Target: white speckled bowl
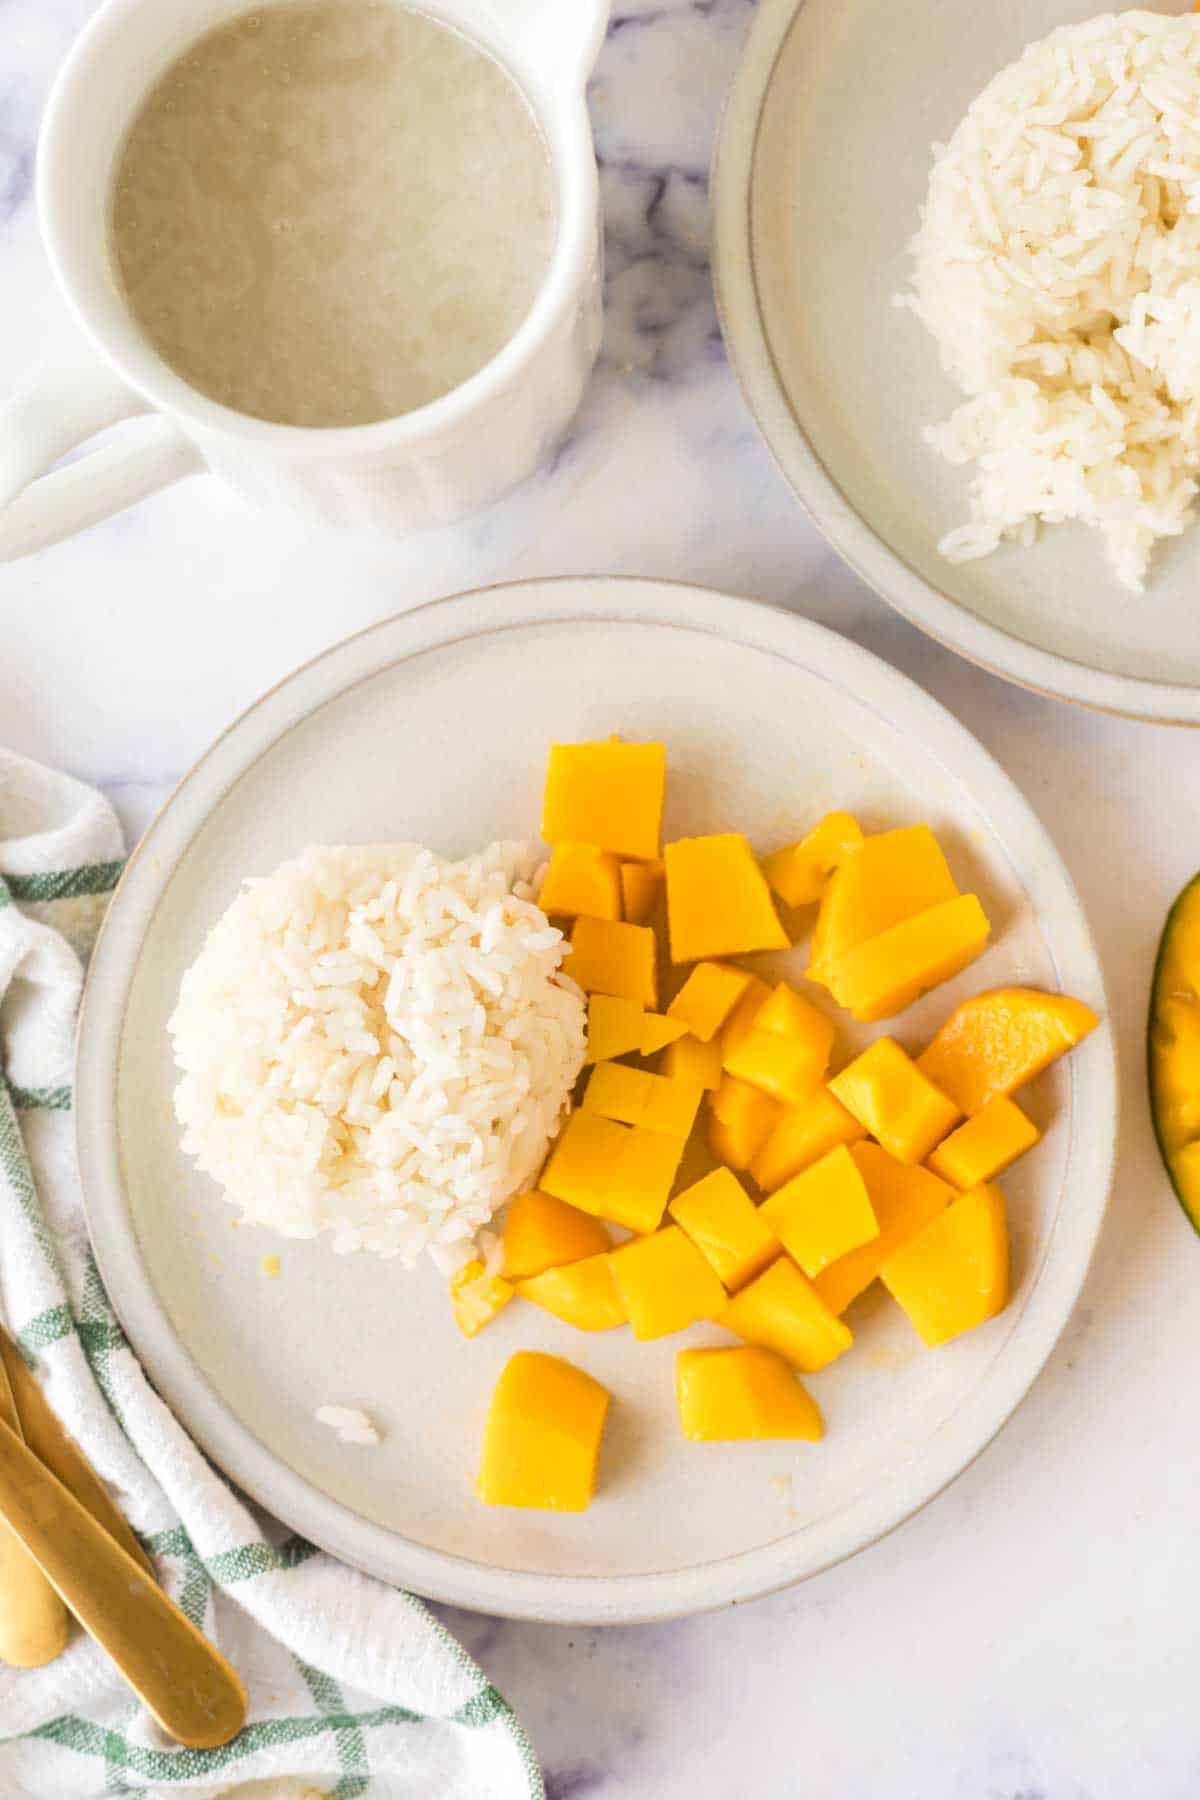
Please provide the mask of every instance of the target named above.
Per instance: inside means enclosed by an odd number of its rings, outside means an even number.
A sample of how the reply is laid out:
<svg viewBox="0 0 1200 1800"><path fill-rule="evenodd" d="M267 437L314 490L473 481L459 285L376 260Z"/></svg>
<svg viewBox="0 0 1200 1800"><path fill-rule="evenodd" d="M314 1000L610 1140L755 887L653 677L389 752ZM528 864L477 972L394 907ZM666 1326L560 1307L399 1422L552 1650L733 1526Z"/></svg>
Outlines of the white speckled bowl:
<svg viewBox="0 0 1200 1800"><path fill-rule="evenodd" d="M860 1344L811 1383L829 1422L824 1445L685 1445L675 1422L671 1366L680 1343L721 1341L715 1327L640 1346L623 1331L589 1337L516 1302L470 1344L457 1335L438 1276L230 1225L230 1210L182 1157L171 1109L173 1074L165 1027L183 970L240 882L313 841L418 838L450 853L536 829L547 742L609 733L665 737L669 747L668 833L741 825L762 845L785 838L836 801L875 825L927 817L943 837L961 882L979 888L996 929L984 960L902 1018L898 1035L915 1046L962 994L1014 979L1065 988L1105 1011L1103 983L1071 880L1027 803L964 728L906 679L840 636L786 613L695 589L650 581L569 578L494 589L404 614L338 646L270 692L211 748L147 833L113 901L89 978L78 1056L78 1139L91 1235L118 1314L154 1382L205 1450L242 1488L295 1528L354 1564L434 1597L500 1614L549 1620L626 1621L689 1612L749 1597L804 1577L874 1541L938 1492L981 1450L1021 1400L1061 1332L1081 1284L1105 1203L1115 1139L1115 1069L1108 1025L1027 1094L1047 1138L1006 1180L1014 1221L1015 1299L1001 1319L938 1353L922 1353L900 1312L868 1297L851 1316ZM517 1346L546 1347L575 1359L614 1391L597 1502L581 1517L485 1508L472 1489L488 1395L501 1366ZM344 1446L312 1416L324 1402L365 1406L387 1434L376 1450ZM282 1259L277 1281L260 1268L266 1252Z"/></svg>
<svg viewBox="0 0 1200 1800"><path fill-rule="evenodd" d="M847 562L892 605L932 636L991 671L1049 695L1152 720L1200 724L1200 525L1155 551L1147 594L1139 599L1118 583L1104 556L1099 534L1075 525L1048 528L1032 549L1006 546L987 559L951 567L936 551L941 534L966 519L969 471L944 464L921 440L922 427L946 417L962 396L941 369L933 341L911 314L890 304L908 276L907 248L925 191L933 140L945 141L974 96L1028 41L1097 13L1096 0L1024 0L1022 5L963 5L947 0L760 0L725 111L713 175L713 267L726 341L747 400L780 466L814 521ZM1147 0L1149 11L1185 12L1187 0Z"/></svg>

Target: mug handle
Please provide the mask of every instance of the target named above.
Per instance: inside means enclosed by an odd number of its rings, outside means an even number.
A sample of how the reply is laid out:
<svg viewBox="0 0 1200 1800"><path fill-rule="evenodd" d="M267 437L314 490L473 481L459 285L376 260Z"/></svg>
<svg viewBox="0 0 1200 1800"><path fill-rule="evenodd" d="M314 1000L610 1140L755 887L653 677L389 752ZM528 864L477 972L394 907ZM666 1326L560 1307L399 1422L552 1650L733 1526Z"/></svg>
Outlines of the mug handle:
<svg viewBox="0 0 1200 1800"><path fill-rule="evenodd" d="M206 467L200 454L172 421L156 414L134 390L91 355L80 352L54 363L0 411L0 563L19 559L121 511L145 497ZM45 473L58 459L112 424L141 417L144 421L121 442L100 447L62 470Z"/></svg>

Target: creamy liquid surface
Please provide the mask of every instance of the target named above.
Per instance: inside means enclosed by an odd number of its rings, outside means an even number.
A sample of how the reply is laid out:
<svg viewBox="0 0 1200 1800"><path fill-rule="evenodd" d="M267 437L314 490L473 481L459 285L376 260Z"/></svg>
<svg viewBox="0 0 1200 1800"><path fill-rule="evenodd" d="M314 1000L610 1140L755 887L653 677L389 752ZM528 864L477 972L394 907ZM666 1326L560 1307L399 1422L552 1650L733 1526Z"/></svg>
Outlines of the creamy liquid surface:
<svg viewBox="0 0 1200 1800"><path fill-rule="evenodd" d="M234 19L203 38L165 72L137 114L118 163L111 208L112 256L130 308L157 351L187 382L231 408L274 422L319 427L359 425L403 414L452 390L498 353L526 317L553 252L555 199L551 161L534 115L513 79L489 55L446 26L385 0L291 0Z"/></svg>

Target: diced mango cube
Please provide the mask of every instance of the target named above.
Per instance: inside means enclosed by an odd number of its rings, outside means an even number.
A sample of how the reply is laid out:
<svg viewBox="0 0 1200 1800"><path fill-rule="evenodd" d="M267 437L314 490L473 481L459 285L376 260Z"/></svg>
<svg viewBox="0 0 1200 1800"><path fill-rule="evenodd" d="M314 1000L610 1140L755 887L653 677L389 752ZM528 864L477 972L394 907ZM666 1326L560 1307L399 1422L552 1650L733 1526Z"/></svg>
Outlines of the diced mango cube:
<svg viewBox="0 0 1200 1800"><path fill-rule="evenodd" d="M744 1170L748 1168L782 1113L781 1104L760 1090L725 1074L716 1092L711 1095L708 1128L708 1140L711 1151L718 1161L733 1169Z"/></svg>
<svg viewBox="0 0 1200 1800"><path fill-rule="evenodd" d="M991 928L977 896L963 895L911 918L850 950L831 970L826 981L836 1000L861 1022L872 1022L897 1014L930 989L959 973L984 952Z"/></svg>
<svg viewBox="0 0 1200 1800"><path fill-rule="evenodd" d="M754 1344L727 1348L692 1348L676 1353L676 1394L681 1430L685 1439L696 1442L777 1439L821 1440L824 1429L820 1409L796 1378L786 1361L772 1351Z"/></svg>
<svg viewBox="0 0 1200 1800"><path fill-rule="evenodd" d="M663 893L665 878L663 863L658 858L649 862L625 862L620 865L620 880L624 918L630 922L644 924L650 920Z"/></svg>
<svg viewBox="0 0 1200 1800"><path fill-rule="evenodd" d="M686 1035L687 1028L681 1021L656 1013L645 1013L643 1021L642 1034L639 1049L642 1057L651 1057Z"/></svg>
<svg viewBox="0 0 1200 1800"><path fill-rule="evenodd" d="M882 1262L948 1205L954 1197L953 1189L925 1167L905 1166L873 1142L855 1144L850 1152L865 1183L871 1206L879 1226L879 1236L839 1259L815 1278L814 1287L831 1310L839 1315L877 1278Z"/></svg>
<svg viewBox="0 0 1200 1800"><path fill-rule="evenodd" d="M821 1299L817 1291L789 1258L781 1257L731 1298L717 1322L744 1340L776 1351L791 1365L811 1374L828 1364L852 1344L852 1333Z"/></svg>
<svg viewBox="0 0 1200 1800"><path fill-rule="evenodd" d="M609 1392L591 1377L563 1359L533 1351L518 1351L510 1358L497 1383L489 1408L478 1487L479 1498L487 1504L569 1511L584 1511L594 1495L600 1445L610 1400Z"/></svg>
<svg viewBox="0 0 1200 1800"><path fill-rule="evenodd" d="M851 1144L866 1136L866 1129L841 1103L824 1084L784 1113L752 1162L750 1171L754 1180L765 1193L771 1193L839 1143Z"/></svg>
<svg viewBox="0 0 1200 1800"><path fill-rule="evenodd" d="M725 1059L724 1068L730 1076L760 1089L784 1105L795 1105L810 1094L822 1081L828 1062L828 1049L823 1052L813 1043L787 1037L754 1027Z"/></svg>
<svg viewBox="0 0 1200 1800"><path fill-rule="evenodd" d="M879 1236L879 1228L863 1179L846 1145L838 1145L762 1203L761 1216L810 1279L844 1255Z"/></svg>
<svg viewBox="0 0 1200 1800"><path fill-rule="evenodd" d="M684 1140L612 1121L593 1111L581 1108L570 1115L540 1180L542 1190L594 1216L609 1219L635 1232L653 1231L660 1223L683 1152Z"/></svg>
<svg viewBox="0 0 1200 1800"><path fill-rule="evenodd" d="M849 813L836 811L828 814L800 841L776 852L765 859L763 869L768 883L788 906L796 908L819 900L832 873L850 853L861 848L864 840L861 828Z"/></svg>
<svg viewBox="0 0 1200 1800"><path fill-rule="evenodd" d="M617 857L590 844L563 842L554 847L538 897L538 903L545 914L569 917L588 916L610 920L620 920L622 916L620 866Z"/></svg>
<svg viewBox="0 0 1200 1800"><path fill-rule="evenodd" d="M812 1002L797 992L784 980L777 984L754 1017L753 1028L804 1040L814 1039L822 1046L832 1047L834 1027L824 1012Z"/></svg>
<svg viewBox="0 0 1200 1800"><path fill-rule="evenodd" d="M510 1281L539 1275L545 1270L606 1253L610 1246L609 1234L598 1219L545 1192L535 1189L515 1197L509 1205L503 1233L504 1274Z"/></svg>
<svg viewBox="0 0 1200 1800"><path fill-rule="evenodd" d="M624 1136L620 1155L606 1195L604 1216L634 1232L645 1233L654 1231L660 1223L683 1155L685 1140L639 1127L623 1127Z"/></svg>
<svg viewBox="0 0 1200 1800"><path fill-rule="evenodd" d="M1098 1017L1087 1005L1063 995L1024 988L1007 988L977 995L959 1005L918 1060L918 1066L968 1114L975 1114L994 1094L1009 1094L1082 1040L1098 1025Z"/></svg>
<svg viewBox="0 0 1200 1800"><path fill-rule="evenodd" d="M723 1074L719 1041L704 1043L692 1036L686 1036L667 1046L661 1067L663 1073L672 1079L694 1083L709 1091L719 1088Z"/></svg>
<svg viewBox="0 0 1200 1800"><path fill-rule="evenodd" d="M738 833L683 839L668 844L664 852L671 961L681 963L789 947L789 940L779 921L769 889L746 838Z"/></svg>
<svg viewBox="0 0 1200 1800"><path fill-rule="evenodd" d="M623 998L593 992L588 999L588 1029L585 1065L612 1060L624 1055L640 1051L647 1015L641 1004Z"/></svg>
<svg viewBox="0 0 1200 1800"><path fill-rule="evenodd" d="M668 1212L706 1257L723 1285L734 1292L763 1270L780 1252L781 1246L760 1209L756 1207L735 1175L727 1168L717 1169L677 1196L669 1203Z"/></svg>
<svg viewBox="0 0 1200 1800"><path fill-rule="evenodd" d="M606 1251L545 1271L516 1283L516 1290L522 1297L581 1330L601 1332L626 1323L625 1310L613 1280Z"/></svg>
<svg viewBox="0 0 1200 1800"><path fill-rule="evenodd" d="M565 970L587 993L598 993L625 998L645 1008L655 1010L657 1003L657 950L654 932L648 927L582 916L576 920L571 935L571 953L565 963Z"/></svg>
<svg viewBox="0 0 1200 1800"><path fill-rule="evenodd" d="M1039 1141L1040 1133L1033 1121L1008 1097L997 1095L984 1104L980 1111L942 1141L928 1158L929 1168L964 1192L991 1181L1021 1155Z"/></svg>
<svg viewBox="0 0 1200 1800"><path fill-rule="evenodd" d="M922 1162L961 1117L960 1109L930 1081L892 1038L880 1038L828 1083L831 1091L885 1148L901 1161L913 1164Z"/></svg>
<svg viewBox="0 0 1200 1800"><path fill-rule="evenodd" d="M690 1033L701 1042L708 1043L721 1029L755 978L747 971L718 962L706 961L697 964L667 1009L668 1016L683 1022Z"/></svg>
<svg viewBox="0 0 1200 1800"><path fill-rule="evenodd" d="M596 1064L588 1081L582 1103L584 1109L600 1113L605 1117L685 1140L692 1130L703 1094L699 1085L676 1081L619 1063Z"/></svg>
<svg viewBox="0 0 1200 1800"><path fill-rule="evenodd" d="M714 1318L726 1305L725 1289L707 1260L680 1227L671 1224L647 1236L632 1240L609 1253L609 1263L633 1332L638 1340L649 1340L687 1328L698 1321Z"/></svg>
<svg viewBox="0 0 1200 1800"><path fill-rule="evenodd" d="M1009 1251L1004 1195L993 1183L977 1187L959 1198L883 1262L880 1273L885 1285L906 1312L922 1340L932 1348L997 1315L1009 1299Z"/></svg>
<svg viewBox="0 0 1200 1800"><path fill-rule="evenodd" d="M482 1261L473 1258L450 1278L449 1286L455 1323L465 1337L473 1337L513 1298L514 1288L501 1277L488 1275Z"/></svg>
<svg viewBox="0 0 1200 1800"><path fill-rule="evenodd" d="M543 804L542 836L551 846L563 841L592 844L621 858L652 860L658 858L665 787L665 746L660 743L625 743L613 741L551 745Z"/></svg>
<svg viewBox="0 0 1200 1800"><path fill-rule="evenodd" d="M754 1027L758 1013L772 993L769 985L757 976L751 976L745 989L720 1031L719 1038L723 1060L735 1052L738 1046Z"/></svg>
<svg viewBox="0 0 1200 1800"><path fill-rule="evenodd" d="M926 824L865 837L861 848L846 855L825 887L810 949L809 978L825 983L849 950L908 918L956 897L959 891L935 837Z"/></svg>

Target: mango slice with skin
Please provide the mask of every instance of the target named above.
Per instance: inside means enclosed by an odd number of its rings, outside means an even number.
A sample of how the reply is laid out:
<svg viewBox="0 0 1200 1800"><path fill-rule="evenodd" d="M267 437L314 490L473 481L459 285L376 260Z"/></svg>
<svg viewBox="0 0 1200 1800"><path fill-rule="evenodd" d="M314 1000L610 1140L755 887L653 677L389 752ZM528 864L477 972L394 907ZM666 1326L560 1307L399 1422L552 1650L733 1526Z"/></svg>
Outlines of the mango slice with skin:
<svg viewBox="0 0 1200 1800"><path fill-rule="evenodd" d="M554 848L538 897L538 904L546 914L564 917L590 916L610 920L620 920L622 916L620 865L617 858L594 845L564 842Z"/></svg>
<svg viewBox="0 0 1200 1800"><path fill-rule="evenodd" d="M799 1103L784 1112L750 1164L751 1176L764 1193L770 1194L840 1143L851 1144L866 1136L866 1129L830 1091L827 1085L821 1085Z"/></svg>
<svg viewBox="0 0 1200 1800"><path fill-rule="evenodd" d="M881 1264L880 1276L927 1346L938 1346L995 1316L1007 1305L1010 1289L1008 1236L1004 1196L997 1186L989 1184L975 1188L955 1201Z"/></svg>
<svg viewBox="0 0 1200 1800"><path fill-rule="evenodd" d="M694 1348L677 1352L675 1371L677 1405L682 1434L686 1440L699 1442L776 1439L820 1440L824 1434L823 1420L817 1404L797 1380L787 1362L773 1351L754 1345L725 1348Z"/></svg>
<svg viewBox="0 0 1200 1800"><path fill-rule="evenodd" d="M983 953L990 933L990 924L976 895L962 895L897 925L851 950L830 971L826 984L838 1002L861 1022L874 1022L897 1014L929 990L956 975Z"/></svg>
<svg viewBox="0 0 1200 1800"><path fill-rule="evenodd" d="M794 1367L811 1374L828 1364L852 1345L852 1333L822 1300L818 1292L789 1258L784 1255L731 1298L716 1322L744 1340L774 1350Z"/></svg>
<svg viewBox="0 0 1200 1800"><path fill-rule="evenodd" d="M723 1075L720 1046L717 1040L704 1044L692 1036L686 1036L667 1046L660 1071L672 1079L695 1083L708 1092L719 1089Z"/></svg>
<svg viewBox="0 0 1200 1800"><path fill-rule="evenodd" d="M710 1149L717 1160L732 1169L742 1171L748 1169L763 1144L777 1123L782 1111L780 1104L762 1091L726 1074L716 1092L711 1095L707 1137Z"/></svg>
<svg viewBox="0 0 1200 1800"><path fill-rule="evenodd" d="M503 1231L504 1276L511 1281L536 1276L549 1269L606 1253L611 1246L608 1232L599 1220L560 1199L534 1188L510 1201Z"/></svg>
<svg viewBox="0 0 1200 1800"><path fill-rule="evenodd" d="M1200 1082L1200 952L1200 879L1192 878L1170 908L1163 930L1153 978L1147 1048L1151 1112L1158 1145L1174 1190L1194 1229L1200 1232Z"/></svg>
<svg viewBox="0 0 1200 1800"><path fill-rule="evenodd" d="M781 1245L760 1208L756 1207L737 1177L727 1168L717 1169L671 1200L667 1212L701 1250L726 1290L736 1291L768 1266L781 1253Z"/></svg>
<svg viewBox="0 0 1200 1800"><path fill-rule="evenodd" d="M665 747L662 743L624 743L615 741L551 745L543 801L542 837L553 847L564 841L593 845L622 859L651 861L658 858L666 774Z"/></svg>
<svg viewBox="0 0 1200 1800"><path fill-rule="evenodd" d="M609 1062L595 1065L581 1100L583 1109L599 1113L606 1117L684 1140L690 1135L704 1092L699 1085L679 1081L617 1063Z"/></svg>
<svg viewBox="0 0 1200 1800"><path fill-rule="evenodd" d="M657 1007L657 946L653 930L648 927L582 916L576 919L571 935L571 953L565 960L565 971L587 993L599 993L623 998L652 1011Z"/></svg>
<svg viewBox="0 0 1200 1800"><path fill-rule="evenodd" d="M646 924L652 917L664 892L665 876L662 861L657 858L650 862L625 862L620 865L620 881L623 917L630 923Z"/></svg>
<svg viewBox="0 0 1200 1800"><path fill-rule="evenodd" d="M677 840L664 848L670 957L677 964L790 947L788 938L778 918L769 889L746 838L737 832Z"/></svg>
<svg viewBox="0 0 1200 1800"><path fill-rule="evenodd" d="M1005 988L977 995L959 1005L917 1061L918 1067L967 1114L975 1114L994 1095L1011 1093L1085 1038L1100 1022L1089 1006L1066 996L1027 988Z"/></svg>
<svg viewBox="0 0 1200 1800"><path fill-rule="evenodd" d="M864 837L861 848L846 855L825 888L810 948L809 978L826 985L847 952L906 919L957 897L959 890L931 828L923 824Z"/></svg>
<svg viewBox="0 0 1200 1800"><path fill-rule="evenodd" d="M881 1037L828 1083L831 1092L893 1156L905 1163L922 1163L962 1116L959 1107L935 1086L893 1039Z"/></svg>
<svg viewBox="0 0 1200 1800"><path fill-rule="evenodd" d="M626 1323L626 1314L609 1265L609 1256L606 1251L559 1267L552 1267L535 1276L519 1281L515 1289L522 1297L582 1331L600 1331L612 1329Z"/></svg>
<svg viewBox="0 0 1200 1800"><path fill-rule="evenodd" d="M505 1278L488 1275L482 1260L472 1259L456 1272L449 1281L453 1314L459 1330L468 1338L475 1336L513 1298L515 1290Z"/></svg>
<svg viewBox="0 0 1200 1800"><path fill-rule="evenodd" d="M749 972L719 962L703 961L693 968L683 986L667 1008L667 1016L681 1021L695 1038L706 1044L716 1036L755 979Z"/></svg>
<svg viewBox="0 0 1200 1800"><path fill-rule="evenodd" d="M901 1164L878 1145L864 1141L851 1147L850 1153L864 1181L879 1228L879 1236L837 1260L814 1279L815 1290L835 1314L840 1315L878 1276L882 1262L949 1205L956 1196L953 1189L926 1168Z"/></svg>
<svg viewBox="0 0 1200 1800"><path fill-rule="evenodd" d="M540 1189L587 1213L610 1220L638 1233L653 1231L660 1223L683 1154L684 1140L626 1125L581 1108L570 1115L540 1179Z"/></svg>
<svg viewBox="0 0 1200 1800"><path fill-rule="evenodd" d="M941 1142L928 1158L928 1165L933 1172L963 1192L991 1181L1041 1139L1039 1129L1011 1099L997 1095Z"/></svg>
<svg viewBox="0 0 1200 1800"><path fill-rule="evenodd" d="M517 1351L502 1371L490 1403L477 1491L485 1504L575 1512L585 1510L594 1495L600 1446L610 1401L608 1390L566 1360L534 1351Z"/></svg>
<svg viewBox="0 0 1200 1800"><path fill-rule="evenodd" d="M769 885L789 907L796 908L819 901L830 877L848 855L862 847L864 835L856 820L846 812L836 811L828 814L803 839L772 854L764 860L763 871Z"/></svg>
<svg viewBox="0 0 1200 1800"><path fill-rule="evenodd" d="M635 1338L649 1340L684 1329L700 1321L714 1318L726 1305L726 1291L707 1260L679 1226L671 1224L647 1236L631 1240L610 1253L608 1262Z"/></svg>
<svg viewBox="0 0 1200 1800"><path fill-rule="evenodd" d="M862 1177L846 1146L840 1144L762 1203L761 1217L810 1279L841 1257L879 1236L879 1227Z"/></svg>

